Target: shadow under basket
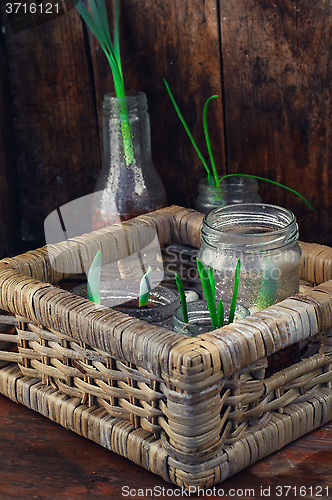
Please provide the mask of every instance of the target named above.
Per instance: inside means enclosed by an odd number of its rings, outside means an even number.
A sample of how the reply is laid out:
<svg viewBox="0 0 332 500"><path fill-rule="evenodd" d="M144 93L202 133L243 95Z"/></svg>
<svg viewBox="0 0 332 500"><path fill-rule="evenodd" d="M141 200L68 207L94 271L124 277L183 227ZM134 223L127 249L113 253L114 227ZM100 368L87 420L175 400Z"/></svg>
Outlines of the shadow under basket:
<svg viewBox="0 0 332 500"><path fill-rule="evenodd" d="M73 274L82 272L81 261L91 262L97 251L101 249L103 265L126 257L141 250L158 235L161 246L176 244L198 248L203 215L193 210L173 206L126 221L122 226L104 228L78 238L2 260L0 264L0 307L17 317L8 320L18 323L16 335L0 334L0 341L12 342L15 349L0 351L0 360L9 364L0 370L0 390L3 394L144 467L168 481L180 486L210 487L332 419L332 280L332 249L314 244L301 243L302 259L301 277L305 282L299 294L224 327L191 338L92 303L58 287L58 283ZM289 347L294 345L300 353L299 361L267 376L268 358Z"/></svg>

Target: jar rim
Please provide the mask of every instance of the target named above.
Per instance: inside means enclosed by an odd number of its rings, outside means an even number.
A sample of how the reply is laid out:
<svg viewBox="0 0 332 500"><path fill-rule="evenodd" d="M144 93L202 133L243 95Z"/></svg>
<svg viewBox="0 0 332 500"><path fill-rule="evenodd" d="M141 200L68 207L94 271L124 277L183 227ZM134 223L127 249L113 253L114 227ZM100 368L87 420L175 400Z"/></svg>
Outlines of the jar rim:
<svg viewBox="0 0 332 500"><path fill-rule="evenodd" d="M217 177L222 180L218 188L217 186L210 186L208 183L208 178L206 177L199 180L199 186L205 189L217 190L218 189L231 187L240 188L246 187L250 188L254 188L258 190L258 185L257 180L253 177L239 176L236 175L222 179L223 175Z"/></svg>
<svg viewBox="0 0 332 500"><path fill-rule="evenodd" d="M103 108L104 112L111 112L116 111L116 114L118 114L118 110L123 106L129 113L132 111L136 112L138 110L147 110L147 97L145 93L141 91L127 91L124 97L117 97L114 92L105 94L103 98Z"/></svg>
<svg viewBox="0 0 332 500"><path fill-rule="evenodd" d="M294 242L298 239L298 227L295 216L291 211L283 207L275 205L260 203L244 203L242 204L235 204L215 209L205 215L203 220L202 235L202 239L212 246L221 245L225 248L240 245L246 247L262 247L267 245L271 248L279 248L288 244ZM254 229L246 233L245 228L251 227L249 225L257 225L257 233ZM241 225L244 230L241 231Z"/></svg>
<svg viewBox="0 0 332 500"><path fill-rule="evenodd" d="M115 92L106 93L103 98L104 102L113 101L111 100L117 101L129 98L145 98L146 100L146 93L142 91L126 91L124 97L118 97Z"/></svg>

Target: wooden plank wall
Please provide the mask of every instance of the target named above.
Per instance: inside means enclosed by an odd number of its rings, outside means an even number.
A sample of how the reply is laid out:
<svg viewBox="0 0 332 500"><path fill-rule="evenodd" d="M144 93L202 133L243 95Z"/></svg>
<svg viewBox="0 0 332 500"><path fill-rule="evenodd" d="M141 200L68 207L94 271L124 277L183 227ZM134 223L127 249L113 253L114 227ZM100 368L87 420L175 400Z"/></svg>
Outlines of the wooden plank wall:
<svg viewBox="0 0 332 500"><path fill-rule="evenodd" d="M162 80L167 79L197 141L206 157L202 121L203 102L212 94L220 95L210 106L209 117L212 145L220 173L252 173L283 183L299 191L315 205L317 212L312 212L295 196L266 183L259 184L263 201L285 206L293 210L299 220L301 240L332 244L330 183L331 115L331 70L332 8L329 2L305 0L121 0L121 49L127 90L143 90L148 96L151 125L153 160L164 182L170 203L193 207L199 180L205 172L171 104ZM11 248L21 235L24 242L33 247L43 242L43 223L46 216L58 206L91 192L102 161L101 111L103 94L113 90L111 74L103 52L85 29L75 8L49 23L13 33L2 3L1 8L1 79L0 100L7 103L1 110L0 130L7 130L7 138L1 133L0 182L0 216L5 222ZM112 2L107 0L111 19ZM19 225L15 217L16 209L19 213Z"/></svg>

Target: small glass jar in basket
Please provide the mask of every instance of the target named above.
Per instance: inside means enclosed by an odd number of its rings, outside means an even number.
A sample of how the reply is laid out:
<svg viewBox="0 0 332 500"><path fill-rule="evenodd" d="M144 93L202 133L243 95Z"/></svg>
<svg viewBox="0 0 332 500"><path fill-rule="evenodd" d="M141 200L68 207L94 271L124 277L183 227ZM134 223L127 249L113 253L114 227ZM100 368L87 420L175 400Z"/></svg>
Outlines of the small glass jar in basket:
<svg viewBox="0 0 332 500"><path fill-rule="evenodd" d="M205 265L214 268L216 280L216 296L225 300L230 299L232 293L235 265L239 257L241 261L241 275L238 292L238 302L248 308L251 313L269 306L286 298L298 292L301 251L298 242L298 228L294 214L284 208L272 205L262 204L242 204L227 206L219 209L215 209L204 217L201 235L202 244L199 254L199 258Z"/></svg>

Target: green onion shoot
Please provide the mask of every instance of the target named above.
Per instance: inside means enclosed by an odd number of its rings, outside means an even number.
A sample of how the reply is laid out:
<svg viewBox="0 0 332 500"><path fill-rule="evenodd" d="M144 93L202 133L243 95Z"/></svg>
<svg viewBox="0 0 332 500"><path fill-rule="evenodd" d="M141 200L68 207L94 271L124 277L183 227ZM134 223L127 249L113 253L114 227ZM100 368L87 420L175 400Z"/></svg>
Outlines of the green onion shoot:
<svg viewBox="0 0 332 500"><path fill-rule="evenodd" d="M195 141L191 133L181 112L176 102L169 86L166 80L164 78L164 82L168 93L176 111L189 137L207 173L208 179L209 179L209 183L211 182L213 183L209 185L215 185L211 172L206 162Z"/></svg>
<svg viewBox="0 0 332 500"><path fill-rule="evenodd" d="M210 160L211 166L213 173L213 177L214 185L218 188L220 184L220 180L218 176L212 151L209 134L208 129L207 113L209 105L212 99L218 98L218 95L214 95L207 99L207 100L204 106L203 115L203 125L206 143Z"/></svg>
<svg viewBox="0 0 332 500"><path fill-rule="evenodd" d="M114 37L112 42L108 21L105 0L88 0L88 4L91 10L92 16L82 0L80 0L76 3L76 7L81 16L97 39L103 50L109 63L111 69L114 82L116 97L124 97L125 93L120 54L119 27L119 0L114 0L115 11L114 30Z"/></svg>
<svg viewBox="0 0 332 500"><path fill-rule="evenodd" d="M148 303L149 297L151 290L151 278L152 270L150 265L148 269L148 270L143 276L141 279L140 283L139 300L139 307L143 307L147 305Z"/></svg>
<svg viewBox="0 0 332 500"><path fill-rule="evenodd" d="M222 180L228 177L238 176L247 177L251 177L262 181L269 182L291 192L299 197L313 210L315 209L300 193L289 187L272 180L258 176L249 174L228 174L219 178L216 168L212 150L210 140L208 129L207 116L208 108L211 100L219 97L215 95L208 98L205 104L203 112L203 125L206 143L211 165L211 170L209 167L197 145L181 112L177 104L166 80L164 79L165 86L176 111L192 143L207 173L208 183L211 186L219 187Z"/></svg>
<svg viewBox="0 0 332 500"><path fill-rule="evenodd" d="M217 310L217 318L218 326L220 327L224 326L224 307L223 303L221 299L219 299Z"/></svg>
<svg viewBox="0 0 332 500"><path fill-rule="evenodd" d="M101 262L101 254L100 249L95 256L91 264L88 275L87 284L87 299L100 305L101 300L100 297L100 284Z"/></svg>
<svg viewBox="0 0 332 500"><path fill-rule="evenodd" d="M211 327L218 327L218 321L216 308L215 289L213 288L213 284L210 279L207 271L203 263L197 258L197 267L199 274L203 290L206 300L208 309L210 313L211 323Z"/></svg>
<svg viewBox="0 0 332 500"><path fill-rule="evenodd" d="M234 317L236 305L240 275L241 263L239 258L236 265L234 279L234 284L232 297L229 315L228 321L228 325L234 321Z"/></svg>
<svg viewBox="0 0 332 500"><path fill-rule="evenodd" d="M120 52L119 23L119 0L114 0L114 12L115 10L113 41L111 37L106 9L105 0L87 0L92 14L81 0L79 0L75 5L79 13L98 41L105 54L111 69L114 83L115 93L118 98L125 98L125 89L123 77ZM130 126L127 107L125 99L119 99L119 106L120 127L123 140L124 156L127 165L134 164L135 160L133 149Z"/></svg>
<svg viewBox="0 0 332 500"><path fill-rule="evenodd" d="M183 317L183 321L188 324L189 320L188 315L188 311L185 293L184 287L181 278L176 274L175 273L175 278L180 298L182 311Z"/></svg>
<svg viewBox="0 0 332 500"><path fill-rule="evenodd" d="M209 266L208 272L203 264L197 257L197 267L208 309L210 314L211 326L213 328L224 327L224 306L222 300L220 299L216 308L216 294L215 277L213 269ZM228 325L234 321L234 316L236 305L240 275L240 268L241 266L240 259L238 259L235 271L234 285L228 321ZM184 323L189 323L188 311L184 287L181 278L175 273L175 278L180 297Z"/></svg>
<svg viewBox="0 0 332 500"><path fill-rule="evenodd" d="M223 175L220 179L220 183L223 179L230 177L238 176L245 177L250 177L263 181L271 183L289 191L293 193L302 199L311 209L315 211L315 208L307 201L305 197L304 197L299 193L293 189L288 187L289 186L284 185L272 180L258 176L249 174L228 174L224 176Z"/></svg>

